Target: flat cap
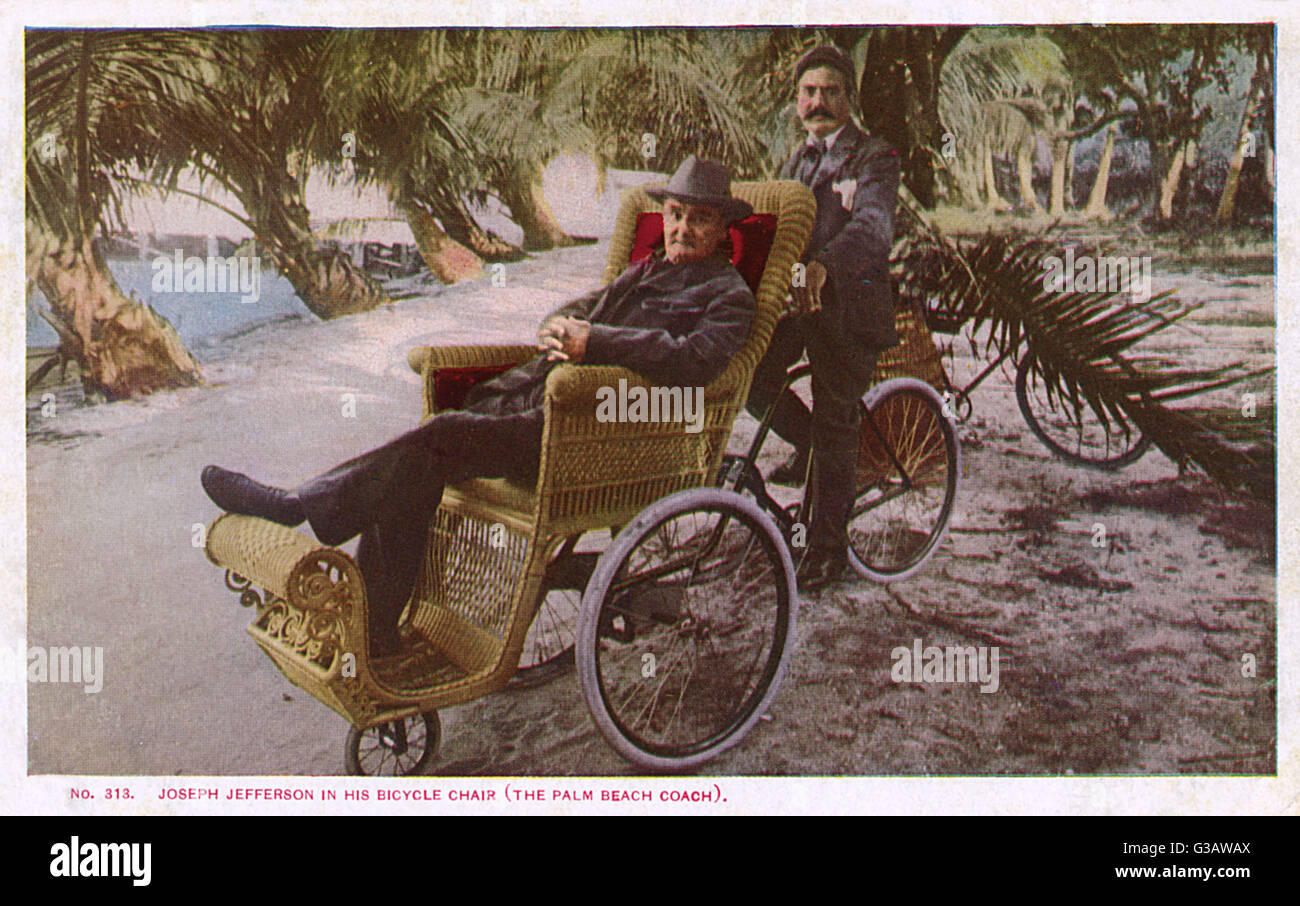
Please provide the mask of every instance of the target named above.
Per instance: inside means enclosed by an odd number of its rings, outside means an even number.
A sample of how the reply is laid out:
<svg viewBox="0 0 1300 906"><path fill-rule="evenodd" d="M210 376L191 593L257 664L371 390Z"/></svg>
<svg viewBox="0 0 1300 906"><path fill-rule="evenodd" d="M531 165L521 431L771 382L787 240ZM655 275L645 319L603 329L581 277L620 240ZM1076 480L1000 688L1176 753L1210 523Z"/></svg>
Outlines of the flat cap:
<svg viewBox="0 0 1300 906"><path fill-rule="evenodd" d="M833 45L822 45L813 48L802 55L796 63L794 77L796 82L800 79L805 71L811 68L823 66L829 66L843 73L850 91L856 87L856 77L853 63L845 53Z"/></svg>

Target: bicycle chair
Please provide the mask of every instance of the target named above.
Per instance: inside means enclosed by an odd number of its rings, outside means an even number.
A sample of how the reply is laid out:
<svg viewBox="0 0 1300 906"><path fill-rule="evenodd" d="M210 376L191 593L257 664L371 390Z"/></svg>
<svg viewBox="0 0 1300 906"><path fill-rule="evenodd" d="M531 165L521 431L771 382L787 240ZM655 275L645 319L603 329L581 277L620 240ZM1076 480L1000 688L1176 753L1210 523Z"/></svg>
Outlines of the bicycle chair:
<svg viewBox="0 0 1300 906"><path fill-rule="evenodd" d="M597 422L596 390L626 380L629 387L653 385L622 367L560 365L547 376L541 463L536 486L526 487L501 479L475 479L446 489L432 528L426 561L401 625L407 656L376 663L369 658L365 584L353 557L296 531L262 519L224 514L209 526L205 553L214 564L227 570L227 583L257 615L247 631L288 679L341 715L353 726L344 752L348 771L362 774L358 751L364 732L377 728L407 774L421 771L432 758L440 732L436 711L481 697L504 687L515 673L551 560L566 542L588 532L625 525L653 503L679 490L712 486L736 416L745 401L754 369L765 351L787 293L791 272L810 235L816 204L808 189L795 181L733 183L733 194L753 205L756 214L776 216L770 248L757 273L757 311L746 343L721 375L705 389L704 429L692 435L674 424ZM459 403L471 384L536 356L533 345L420 347L410 350L409 365L423 377L424 418ZM603 274L606 284L625 269L635 246L640 215L661 209L641 188L625 191ZM407 717L423 716L425 740L417 756L407 736Z"/></svg>

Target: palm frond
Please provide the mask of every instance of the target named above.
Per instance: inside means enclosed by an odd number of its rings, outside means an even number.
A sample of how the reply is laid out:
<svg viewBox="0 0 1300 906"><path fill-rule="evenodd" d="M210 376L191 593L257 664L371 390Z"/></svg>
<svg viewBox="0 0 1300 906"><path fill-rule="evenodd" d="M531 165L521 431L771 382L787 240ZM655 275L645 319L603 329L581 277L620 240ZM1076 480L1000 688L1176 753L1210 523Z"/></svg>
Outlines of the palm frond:
<svg viewBox="0 0 1300 906"><path fill-rule="evenodd" d="M1167 292L1143 301L1127 300L1119 290L1063 292L1048 287L1048 258L1059 253L1059 247L1046 237L990 232L974 240L953 240L931 227L922 213L904 199L903 207L922 228L905 237L896 260L902 298L970 324L974 333L985 335L983 355L1025 348L1034 380L1042 382L1050 402L1080 416L1086 406L1103 425L1133 423L1175 463L1194 463L1226 488L1271 494L1276 439L1268 419L1238 420L1204 416L1205 410L1173 409L1164 404L1209 393L1273 371L1240 366L1187 367L1162 357L1133 353L1136 345L1194 311ZM1229 421L1235 426L1231 441L1223 430Z"/></svg>

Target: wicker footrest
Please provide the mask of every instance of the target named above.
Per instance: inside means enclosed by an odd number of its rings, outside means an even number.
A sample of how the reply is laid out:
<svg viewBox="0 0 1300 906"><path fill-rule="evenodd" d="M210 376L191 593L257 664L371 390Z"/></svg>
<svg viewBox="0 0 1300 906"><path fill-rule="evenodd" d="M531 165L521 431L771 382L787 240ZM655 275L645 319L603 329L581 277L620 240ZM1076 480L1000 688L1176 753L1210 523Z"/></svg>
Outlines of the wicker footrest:
<svg viewBox="0 0 1300 906"><path fill-rule="evenodd" d="M395 655L376 658L371 662L371 667L377 679L386 686L395 690L415 692L423 689L455 683L468 676L468 672L453 661L421 634L417 630L404 637L401 652Z"/></svg>

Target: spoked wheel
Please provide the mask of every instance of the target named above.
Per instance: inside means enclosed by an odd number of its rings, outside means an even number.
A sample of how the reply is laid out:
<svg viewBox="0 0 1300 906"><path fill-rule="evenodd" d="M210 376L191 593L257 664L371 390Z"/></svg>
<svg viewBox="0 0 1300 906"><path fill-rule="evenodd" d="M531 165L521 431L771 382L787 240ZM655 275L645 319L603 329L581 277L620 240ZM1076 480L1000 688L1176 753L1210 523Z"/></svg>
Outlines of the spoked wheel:
<svg viewBox="0 0 1300 906"><path fill-rule="evenodd" d="M564 545L549 565L543 584L537 609L525 640L518 668L507 687L514 689L530 688L547 682L570 671L575 664L574 651L582 593L595 567L599 554L592 552L575 553L574 548L579 539L576 535Z"/></svg>
<svg viewBox="0 0 1300 906"><path fill-rule="evenodd" d="M943 401L929 384L910 378L899 378L878 384L864 397L857 479L858 491L848 524L850 562L860 576L876 581L889 582L904 579L916 573L936 550L948 527L957 493L960 454L958 438L952 420L943 416Z"/></svg>
<svg viewBox="0 0 1300 906"><path fill-rule="evenodd" d="M1123 412L1107 413L1104 421L1086 400L1073 401L1053 391L1049 394L1047 386L1040 376L1031 373L1030 358L1027 354L1019 363L1015 385L1016 397L1024 419L1038 439L1055 454L1071 463L1113 472L1142 458L1151 443Z"/></svg>
<svg viewBox="0 0 1300 906"><path fill-rule="evenodd" d="M774 522L751 500L730 491L702 488L677 493L652 504L621 532L600 561L582 602L577 649L578 672L585 700L601 733L620 754L647 770L683 770L702 764L738 742L769 708L787 668L798 611L791 557Z"/></svg>
<svg viewBox="0 0 1300 906"><path fill-rule="evenodd" d="M367 776L405 776L423 773L432 762L439 746L441 733L439 716L435 710L362 730L354 727L349 731L345 746L345 766L349 774Z"/></svg>
<svg viewBox="0 0 1300 906"><path fill-rule="evenodd" d="M582 593L580 589L560 589L544 587L541 593L541 600L525 641L522 656L517 670L507 687L515 689L529 688L546 683L570 671L574 665L574 647Z"/></svg>

